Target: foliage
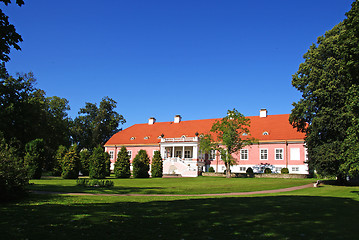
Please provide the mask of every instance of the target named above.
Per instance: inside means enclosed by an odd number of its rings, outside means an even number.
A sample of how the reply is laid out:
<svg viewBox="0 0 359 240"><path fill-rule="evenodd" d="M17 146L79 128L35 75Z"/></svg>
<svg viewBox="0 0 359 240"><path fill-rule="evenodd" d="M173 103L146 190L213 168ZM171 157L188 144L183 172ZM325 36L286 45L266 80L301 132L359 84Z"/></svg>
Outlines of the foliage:
<svg viewBox="0 0 359 240"><path fill-rule="evenodd" d="M282 168L281 170L281 174L289 174L289 172L288 168Z"/></svg>
<svg viewBox="0 0 359 240"><path fill-rule="evenodd" d="M81 179L77 179L77 185L81 186L92 187L104 187L109 188L114 186L114 182L110 180L101 180L95 179L79 178Z"/></svg>
<svg viewBox="0 0 359 240"><path fill-rule="evenodd" d="M212 167L211 166L208 170L208 172L215 172L214 168Z"/></svg>
<svg viewBox="0 0 359 240"><path fill-rule="evenodd" d="M52 173L55 176L61 176L62 170L62 166L64 157L67 152L68 151L66 147L62 145L60 145L57 150L55 156L53 168Z"/></svg>
<svg viewBox="0 0 359 240"><path fill-rule="evenodd" d="M221 160L225 163L226 169L226 177L229 178L230 176L230 166L236 164L236 160L233 158L232 154L237 152L244 147L253 143L254 139L250 137L249 126L250 128L250 120L240 113L235 109L227 111L227 116L218 121L214 123L209 133L204 135L200 140L200 151L207 153L211 150L216 150L220 152L221 156Z"/></svg>
<svg viewBox="0 0 359 240"><path fill-rule="evenodd" d="M26 152L24 159L24 164L27 169L29 179L39 179L41 178L44 161L45 156L44 153L44 143L43 139L36 139L26 144L25 148Z"/></svg>
<svg viewBox="0 0 359 240"><path fill-rule="evenodd" d="M106 177L107 173L107 165L106 161L107 159L105 157L103 148L101 146L97 146L99 147L94 148L93 152L90 158L89 172L89 176L90 178L99 179L103 179Z"/></svg>
<svg viewBox="0 0 359 240"><path fill-rule="evenodd" d="M152 159L151 170L151 174L152 178L157 178L157 177L161 178L163 175L163 160L161 156L160 151L155 151Z"/></svg>
<svg viewBox="0 0 359 240"><path fill-rule="evenodd" d="M80 170L82 174L82 175L87 176L89 175L90 163L91 152L87 149L82 149L79 154L80 158Z"/></svg>
<svg viewBox="0 0 359 240"><path fill-rule="evenodd" d="M246 169L246 173L249 174L253 174L253 169L250 167Z"/></svg>
<svg viewBox="0 0 359 240"><path fill-rule="evenodd" d="M121 149L118 154L117 159L115 163L114 168L115 177L118 178L130 178L131 174L130 167L130 157L128 154L126 147L122 146Z"/></svg>
<svg viewBox="0 0 359 240"><path fill-rule="evenodd" d="M270 168L265 168L264 173L267 174L271 174L272 172Z"/></svg>
<svg viewBox="0 0 359 240"><path fill-rule="evenodd" d="M105 161L106 167L106 176L110 176L111 172L111 163L110 156L108 152L103 151L103 157Z"/></svg>
<svg viewBox="0 0 359 240"><path fill-rule="evenodd" d="M23 161L19 155L17 147L7 144L2 136L0 131L0 201L10 199L22 194L25 192L25 187L28 183L28 175L26 170L23 166Z"/></svg>
<svg viewBox="0 0 359 240"><path fill-rule="evenodd" d="M72 145L69 150L65 155L62 162L62 172L61 176L66 179L76 179L78 178L79 168L79 155L77 151L77 145Z"/></svg>
<svg viewBox="0 0 359 240"><path fill-rule="evenodd" d="M359 82L359 66L358 62L359 58L359 21L358 0L352 3L352 9L346 14L348 18L325 33L325 35L318 38L317 45L313 44L304 56L305 62L300 64L298 72L293 76L292 85L302 93L302 97L297 103L293 103L294 108L290 116L290 123L299 130L306 133L306 143L308 150L308 161L310 169L315 170L321 175L328 176L336 176L341 179L348 174L356 173L356 170L350 171L352 165L356 169L356 163L358 159L356 144L358 143L355 134L358 115L357 100L359 89L357 86Z"/></svg>
<svg viewBox="0 0 359 240"><path fill-rule="evenodd" d="M148 178L149 176L149 172L148 174L150 160L145 150L140 150L135 157L132 162L133 170L133 177L136 178Z"/></svg>
<svg viewBox="0 0 359 240"><path fill-rule="evenodd" d="M98 108L96 104L90 103L86 103L85 108L81 108L79 112L80 116L76 117L73 123L72 132L73 138L75 142L79 144L80 149L85 148L91 149L95 147L99 144L102 145L114 134L119 131L118 127L120 122L122 124L126 122L123 116L114 111L116 107L117 102L112 99L108 97L104 97L100 103Z"/></svg>

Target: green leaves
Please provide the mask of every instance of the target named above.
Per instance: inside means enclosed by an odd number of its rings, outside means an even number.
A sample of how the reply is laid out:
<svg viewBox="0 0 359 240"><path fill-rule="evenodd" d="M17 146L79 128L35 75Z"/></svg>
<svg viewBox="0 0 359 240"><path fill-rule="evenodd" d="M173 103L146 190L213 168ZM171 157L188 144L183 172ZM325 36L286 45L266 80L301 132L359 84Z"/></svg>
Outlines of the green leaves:
<svg viewBox="0 0 359 240"><path fill-rule="evenodd" d="M135 157L132 162L133 170L133 177L136 178L148 178L149 176L148 172L149 170L149 166L150 160L145 150L140 150Z"/></svg>
<svg viewBox="0 0 359 240"><path fill-rule="evenodd" d="M152 178L162 177L163 173L163 161L161 156L160 151L155 151L154 154L153 158L152 158L151 173Z"/></svg>
<svg viewBox="0 0 359 240"><path fill-rule="evenodd" d="M122 146L121 149L118 154L117 159L115 163L114 169L115 177L118 178L130 178L131 174L130 169L130 157L128 154L126 147Z"/></svg>

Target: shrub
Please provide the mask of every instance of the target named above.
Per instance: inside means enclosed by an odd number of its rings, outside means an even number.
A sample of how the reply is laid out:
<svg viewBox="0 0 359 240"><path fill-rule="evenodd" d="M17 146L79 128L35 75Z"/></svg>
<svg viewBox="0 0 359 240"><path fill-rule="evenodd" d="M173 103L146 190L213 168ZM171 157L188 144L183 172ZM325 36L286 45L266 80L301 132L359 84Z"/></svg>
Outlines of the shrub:
<svg viewBox="0 0 359 240"><path fill-rule="evenodd" d="M109 180L101 180L95 179L79 178L81 179L77 179L77 185L81 186L92 187L105 187L109 188L114 186L114 182Z"/></svg>
<svg viewBox="0 0 359 240"><path fill-rule="evenodd" d="M137 154L132 163L133 167L133 176L136 178L148 178L149 176L149 172L148 174L149 168L149 164L150 160L145 150L140 150Z"/></svg>
<svg viewBox="0 0 359 240"><path fill-rule="evenodd" d="M36 139L26 144L25 149L26 154L25 152L24 162L25 166L27 169L28 173L28 177L31 179L40 179L42 174L42 170L45 158L44 147L44 143L43 139Z"/></svg>
<svg viewBox="0 0 359 240"><path fill-rule="evenodd" d="M79 168L79 156L77 152L77 145L72 145L69 150L65 155L62 162L62 172L61 176L66 179L76 179L78 178Z"/></svg>
<svg viewBox="0 0 359 240"><path fill-rule="evenodd" d="M208 170L208 172L215 172L214 168L212 167L211 166Z"/></svg>
<svg viewBox="0 0 359 240"><path fill-rule="evenodd" d="M264 173L269 174L273 173L272 172L270 168L265 168Z"/></svg>
<svg viewBox="0 0 359 240"><path fill-rule="evenodd" d="M163 175L163 163L162 158L160 152L161 151L155 151L154 154L152 161L151 168L151 174L153 178L157 177L161 178Z"/></svg>
<svg viewBox="0 0 359 240"><path fill-rule="evenodd" d="M25 192L25 187L28 183L28 175L26 170L23 166L23 160L19 156L18 152L16 148L7 144L4 139L0 135L0 200L8 200L23 195Z"/></svg>
<svg viewBox="0 0 359 240"><path fill-rule="evenodd" d="M82 174L82 175L87 176L89 175L89 171L90 163L91 152L87 149L82 149L79 154L80 158L80 170Z"/></svg>
<svg viewBox="0 0 359 240"><path fill-rule="evenodd" d="M68 151L66 147L62 145L60 145L56 152L54 160L54 164L53 168L52 173L54 176L61 176L62 172L62 166L64 157L67 152Z"/></svg>
<svg viewBox="0 0 359 240"><path fill-rule="evenodd" d="M99 147L94 148L93 152L90 158L89 176L90 178L99 179L103 179L106 177L107 173L107 165L103 149L101 146L97 146Z"/></svg>
<svg viewBox="0 0 359 240"><path fill-rule="evenodd" d="M253 174L253 170L250 166L248 169L247 167L246 173L249 174Z"/></svg>
<svg viewBox="0 0 359 240"><path fill-rule="evenodd" d="M103 151L103 157L105 161L106 167L106 176L110 176L111 172L110 167L111 167L111 163L110 156L108 152Z"/></svg>
<svg viewBox="0 0 359 240"><path fill-rule="evenodd" d="M128 154L126 147L123 146L118 154L117 160L115 163L114 169L115 177L118 178L130 178L131 174L130 169L130 157Z"/></svg>
<svg viewBox="0 0 359 240"><path fill-rule="evenodd" d="M281 170L281 174L289 174L289 172L288 168L282 168Z"/></svg>

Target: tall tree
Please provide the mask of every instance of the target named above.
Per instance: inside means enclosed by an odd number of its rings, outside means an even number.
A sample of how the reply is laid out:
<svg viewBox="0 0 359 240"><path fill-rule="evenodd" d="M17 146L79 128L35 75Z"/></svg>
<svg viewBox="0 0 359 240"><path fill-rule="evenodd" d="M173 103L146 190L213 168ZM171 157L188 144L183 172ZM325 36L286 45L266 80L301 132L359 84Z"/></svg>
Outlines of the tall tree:
<svg viewBox="0 0 359 240"><path fill-rule="evenodd" d="M152 178L157 178L157 177L161 178L163 175L163 161L161 156L160 151L155 151L152 159L151 170L151 174Z"/></svg>
<svg viewBox="0 0 359 240"><path fill-rule="evenodd" d="M149 166L150 160L146 151L144 150L139 150L139 151L135 157L132 162L133 170L133 177L136 178L148 178L149 176Z"/></svg>
<svg viewBox="0 0 359 240"><path fill-rule="evenodd" d="M94 148L93 152L90 158L89 169L89 177L91 178L100 179L104 179L106 176L108 172L107 169L107 159L104 154L103 148L101 146L97 146L99 147Z"/></svg>
<svg viewBox="0 0 359 240"><path fill-rule="evenodd" d="M42 171L45 159L44 147L44 143L43 139L36 139L26 144L26 153L24 159L24 163L27 169L29 178L32 179L40 179L42 175Z"/></svg>
<svg viewBox="0 0 359 240"><path fill-rule="evenodd" d="M205 134L200 140L200 149L202 152L209 153L211 149L219 151L221 155L221 159L224 163L226 167L226 177L229 178L231 177L230 172L230 166L236 164L236 159L234 159L232 155L237 152L244 147L253 143L256 139L251 138L249 129L250 125L250 120L240 113L235 109L227 111L227 116L218 121L215 122L212 126L210 133Z"/></svg>
<svg viewBox="0 0 359 240"><path fill-rule="evenodd" d="M80 116L74 119L72 130L73 140L78 143L80 148L86 148L91 149L95 147L99 144L102 145L114 134L119 131L118 126L126 122L123 116L117 113L114 109L116 108L117 102L112 99L108 97L104 97L100 103L98 108L96 104L90 103L86 103L85 108L81 108L79 112Z"/></svg>
<svg viewBox="0 0 359 240"><path fill-rule="evenodd" d="M115 177L118 178L130 178L131 174L130 167L130 157L128 154L126 147L123 146L119 152L115 164L114 169Z"/></svg>

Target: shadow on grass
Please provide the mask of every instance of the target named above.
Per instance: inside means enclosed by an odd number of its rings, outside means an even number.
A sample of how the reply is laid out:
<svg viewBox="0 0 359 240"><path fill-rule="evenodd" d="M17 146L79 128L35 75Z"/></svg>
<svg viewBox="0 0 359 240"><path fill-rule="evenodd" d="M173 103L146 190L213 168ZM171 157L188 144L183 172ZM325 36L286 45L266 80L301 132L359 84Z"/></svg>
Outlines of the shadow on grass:
<svg viewBox="0 0 359 240"><path fill-rule="evenodd" d="M0 206L0 239L7 239L106 239L307 239L357 239L357 220L359 209L358 201L346 198L299 196L240 197L191 199L168 201L129 202L134 198L120 198L110 203L103 203L100 198L80 198L57 195L33 195L32 198L20 204L12 204Z"/></svg>

